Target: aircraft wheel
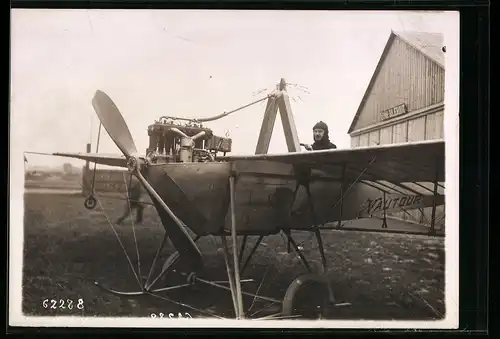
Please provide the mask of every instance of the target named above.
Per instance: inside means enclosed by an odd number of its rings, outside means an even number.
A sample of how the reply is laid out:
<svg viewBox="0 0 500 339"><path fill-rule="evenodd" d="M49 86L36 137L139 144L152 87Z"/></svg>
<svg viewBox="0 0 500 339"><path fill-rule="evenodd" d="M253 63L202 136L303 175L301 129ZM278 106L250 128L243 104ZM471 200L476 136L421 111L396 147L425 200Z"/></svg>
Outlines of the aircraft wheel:
<svg viewBox="0 0 500 339"><path fill-rule="evenodd" d="M316 319L327 318L334 308L335 302L331 285L329 279L325 276L314 274L305 274L295 279L288 288L283 301L282 311L282 315L286 317L291 317L295 316L308 319Z"/></svg>
<svg viewBox="0 0 500 339"><path fill-rule="evenodd" d="M95 208L97 204L97 200L91 195L85 200L84 205L87 209L91 210Z"/></svg>

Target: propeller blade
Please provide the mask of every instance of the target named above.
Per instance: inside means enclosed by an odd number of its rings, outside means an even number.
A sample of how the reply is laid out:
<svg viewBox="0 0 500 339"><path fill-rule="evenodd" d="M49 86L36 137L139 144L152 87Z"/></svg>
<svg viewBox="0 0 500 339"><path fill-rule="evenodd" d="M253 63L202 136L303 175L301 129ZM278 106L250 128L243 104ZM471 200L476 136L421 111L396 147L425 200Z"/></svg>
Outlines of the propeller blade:
<svg viewBox="0 0 500 339"><path fill-rule="evenodd" d="M122 115L117 107L108 95L101 91L97 90L92 101L92 105L102 124L111 138L122 152L127 158L136 154L137 154L137 149L128 127Z"/></svg>

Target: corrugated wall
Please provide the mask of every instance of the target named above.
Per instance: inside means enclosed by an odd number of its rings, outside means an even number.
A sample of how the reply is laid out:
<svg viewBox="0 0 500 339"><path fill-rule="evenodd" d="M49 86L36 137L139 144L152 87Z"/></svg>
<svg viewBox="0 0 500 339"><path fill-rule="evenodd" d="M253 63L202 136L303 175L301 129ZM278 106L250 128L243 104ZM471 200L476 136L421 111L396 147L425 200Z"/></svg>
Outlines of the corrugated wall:
<svg viewBox="0 0 500 339"><path fill-rule="evenodd" d="M363 106L354 129L357 130L382 121L381 112L402 104L406 104L409 112L421 109L444 101L444 85L445 73L444 69L413 47L396 37L393 42L375 79L369 95Z"/></svg>

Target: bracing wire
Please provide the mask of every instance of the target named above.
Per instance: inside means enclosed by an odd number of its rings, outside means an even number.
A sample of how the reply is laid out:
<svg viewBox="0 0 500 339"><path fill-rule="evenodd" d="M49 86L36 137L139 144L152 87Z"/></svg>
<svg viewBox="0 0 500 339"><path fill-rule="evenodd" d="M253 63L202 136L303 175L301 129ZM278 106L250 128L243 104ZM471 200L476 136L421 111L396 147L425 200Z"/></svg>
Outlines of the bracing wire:
<svg viewBox="0 0 500 339"><path fill-rule="evenodd" d="M95 186L96 170L97 163L95 162L94 164L93 177L91 191L93 194ZM96 153L98 153L100 141L100 137L101 133L102 123L99 124L97 143L96 144Z"/></svg>

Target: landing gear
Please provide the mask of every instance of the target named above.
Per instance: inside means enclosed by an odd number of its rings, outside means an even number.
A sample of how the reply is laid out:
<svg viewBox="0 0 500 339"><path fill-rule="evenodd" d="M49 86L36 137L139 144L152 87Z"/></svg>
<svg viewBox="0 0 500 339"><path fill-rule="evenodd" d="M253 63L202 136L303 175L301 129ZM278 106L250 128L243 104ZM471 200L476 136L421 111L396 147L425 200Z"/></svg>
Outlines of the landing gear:
<svg viewBox="0 0 500 339"><path fill-rule="evenodd" d="M235 318L240 319L254 317L257 312L250 312L256 301L264 302L281 307L281 300L258 295L259 291L255 293L249 293L242 291L241 284L249 282L253 279L240 279L241 275L255 252L263 237L260 236L240 271L240 262L243 258L244 244L241 244L241 252L238 253L235 215L234 206L234 184L235 178L231 176L229 184L231 193L231 225L230 234L225 233L220 236L223 246L225 262L228 276L228 280L222 281L212 281L203 279L194 269L196 267L185 262L182 265L181 254L176 251L166 258L163 263L158 259L169 238L166 233L157 249L147 276L142 276L138 245L137 240L134 235L137 258L136 263L128 254L113 224L109 223L124 253L138 286L130 291L119 291L94 281L94 285L113 295L128 297L151 296L173 303L190 310L191 314L211 317L222 318L211 311L196 308L192 306L167 297L166 293L205 284L207 288L214 287L229 291L233 302ZM164 277L170 273L175 273L171 276L177 281L169 286L164 285ZM228 245L228 238L232 238L232 252ZM265 318L272 319L282 314L274 314ZM201 237L197 236L191 240L196 243ZM244 305L243 297L247 298ZM134 165L131 161L132 169ZM177 278L181 278L180 282Z"/></svg>
<svg viewBox="0 0 500 339"><path fill-rule="evenodd" d="M384 190L383 195L383 207L384 205L383 211L383 215L382 226L380 226L384 229L387 228L387 220L386 207L385 209L386 203L386 193Z"/></svg>
<svg viewBox="0 0 500 339"><path fill-rule="evenodd" d="M193 283L189 278L187 283L178 285L161 288L154 288L159 280L166 275L167 272L170 271L177 262L179 258L178 252L172 253L164 262L160 272L154 276L158 268L157 262L160 254L165 245L168 237L165 235L157 250L156 254L152 262L149 273L147 277L142 277L138 271L134 266L123 246L122 247L130 265L130 267L139 285L140 291L134 292L122 292L111 289L97 282L94 282L95 285L113 294L123 296L136 296L148 294L153 294L189 286ZM122 246L122 244L117 234L115 235ZM192 240L195 242L201 237L197 237Z"/></svg>
<svg viewBox="0 0 500 339"><path fill-rule="evenodd" d="M97 201L92 193L89 197L88 196L84 202L85 209L92 210L97 206ZM95 183L96 175L96 169L97 163L94 163L93 177L92 182L91 188L91 192L94 192ZM100 123L99 126L97 142L96 149L96 153L98 153L100 140L101 131L102 127L102 123ZM88 144L88 152L90 152L90 144ZM87 171L88 169L88 161L87 163Z"/></svg>

